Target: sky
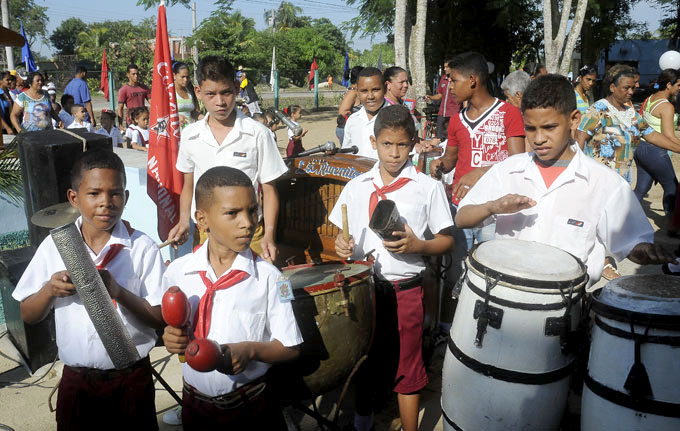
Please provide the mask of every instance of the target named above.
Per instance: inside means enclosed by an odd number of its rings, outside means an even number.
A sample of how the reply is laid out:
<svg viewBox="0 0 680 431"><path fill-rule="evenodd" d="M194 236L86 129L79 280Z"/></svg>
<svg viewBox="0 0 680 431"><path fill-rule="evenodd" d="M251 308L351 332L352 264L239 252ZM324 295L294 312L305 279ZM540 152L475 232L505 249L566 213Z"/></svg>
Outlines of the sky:
<svg viewBox="0 0 680 431"><path fill-rule="evenodd" d="M76 1L52 0L35 0L36 5L48 7L47 14L50 19L47 25L47 32L49 36L62 21L72 17L77 17L88 23L110 20L122 20L129 19L136 23L149 16L157 16L157 8L146 10L142 7L136 5L137 0L80 0ZM303 9L302 15L318 18L327 17L337 26L343 22L358 16L358 10L353 6L348 6L344 0L287 0ZM258 30L264 29L266 25L264 18L265 10L278 8L281 0L236 0L233 5L233 10L240 10L243 15L254 19ZM179 5L166 8L169 33L174 36L189 36L192 32L192 15L191 10ZM215 9L213 1L209 0L196 0L197 8L197 25ZM31 48L50 58L54 49L49 43L37 41ZM361 50L370 48L372 42L369 38L361 39L357 37L353 41L352 48ZM373 39L375 43L386 41L386 35L381 35ZM346 39L350 42L350 34L345 34Z"/></svg>
<svg viewBox="0 0 680 431"><path fill-rule="evenodd" d="M52 0L35 0L36 5L47 6L47 13L50 19L47 25L48 36L64 20L71 17L78 17L87 23L109 20L118 20L129 19L136 23L147 17L157 14L157 9L146 10L136 5L137 0L80 0L76 1ZM304 10L301 14L315 18L328 17L336 26L358 15L357 7L347 5L344 0L292 0L291 2ZM234 10L240 10L243 15L255 20L257 29L263 29L266 25L263 15L266 10L279 7L280 0L236 0L233 5ZM179 5L167 8L168 29L173 36L189 36L192 32L192 17L191 10ZM641 1L633 9L632 15L635 20L647 22L650 31L657 30L662 15L661 11L650 6L647 1ZM352 42L351 47L360 50L370 48L371 44L386 41L386 35L379 35L373 41L368 38L350 40L350 35L346 34L346 39ZM197 24L215 9L213 0L197 0ZM50 44L38 41L32 49L47 57L51 57L53 49Z"/></svg>

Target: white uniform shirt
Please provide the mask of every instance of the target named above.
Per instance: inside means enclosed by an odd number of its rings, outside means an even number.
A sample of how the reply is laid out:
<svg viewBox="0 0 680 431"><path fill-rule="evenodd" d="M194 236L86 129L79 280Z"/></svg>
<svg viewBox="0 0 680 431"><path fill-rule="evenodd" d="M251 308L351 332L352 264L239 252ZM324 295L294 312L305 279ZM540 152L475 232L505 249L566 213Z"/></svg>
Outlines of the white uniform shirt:
<svg viewBox="0 0 680 431"><path fill-rule="evenodd" d="M96 255L88 248L91 257L96 264L102 261L112 244L122 244L124 247L106 267L120 285L141 298L158 297L161 293L161 280L165 267L160 251L154 241L145 234L136 229L130 237L124 224L120 220L114 227L111 237L100 253ZM114 368L112 361L106 351L78 294L67 297L55 298L53 304L55 311L56 338L59 357L68 366L95 368L105 370ZM47 236L38 248L11 296L18 301L22 301L31 295L37 293L49 280L53 274L66 269L51 236ZM119 304L116 308L128 333L136 346L141 358L148 356L156 341L156 332L136 318L129 310ZM80 229L82 221L80 217L76 222L76 226Z"/></svg>
<svg viewBox="0 0 680 431"><path fill-rule="evenodd" d="M253 181L253 186L257 189L259 183L263 184L273 181L285 173L288 169L282 159L278 147L269 130L262 124L247 117L237 109L235 125L221 144L217 142L207 123L208 114L201 120L189 125L182 130L179 153L176 167L181 173L194 173L194 193L196 184L202 174L209 169L216 166L229 166L243 171ZM192 199L191 216L194 217L196 199Z"/></svg>
<svg viewBox="0 0 680 431"><path fill-rule="evenodd" d="M303 340L297 325L290 302L281 303L276 283L280 272L277 268L258 257L254 262L251 249L238 254L230 269L246 271L249 276L229 288L215 292L208 338L222 344L247 341L258 342L268 342L276 339L287 347L299 345ZM194 253L183 256L170 264L163 278L163 292L172 286L179 286L190 300L192 311L192 323L199 303L206 289L198 272L206 270L206 275L212 282L216 282L218 278L210 265L208 257L208 241ZM186 363L182 365L183 376L185 381L206 395L215 396L231 392L238 387L242 386L265 374L270 365L259 361L251 361L243 372L237 375L227 375L214 371L206 373L195 371ZM150 301L152 305L161 303L161 297Z"/></svg>
<svg viewBox="0 0 680 431"><path fill-rule="evenodd" d="M135 125L130 125L126 130L125 134L125 138L139 146L148 146L149 140L149 129L142 129Z"/></svg>
<svg viewBox="0 0 680 431"><path fill-rule="evenodd" d="M359 149L356 155L371 158L378 160L377 150L373 149L370 139L371 136L374 136L374 126L377 115L373 116L369 121L365 108L362 106L360 110L351 115L347 120L345 125L343 142L341 148L349 148L356 145Z"/></svg>
<svg viewBox="0 0 680 431"><path fill-rule="evenodd" d="M591 286L598 281L603 269L606 250L619 261L625 258L634 246L642 242L653 242L654 232L642 208L625 180L609 168L585 156L575 144L571 148L577 153L564 170L548 189L534 160L534 153L524 153L513 156L493 166L475 185L460 203L460 208L472 204L482 204L510 193L528 196L538 203L533 207L514 214L496 215L496 239L514 239L539 242L557 247L576 256L586 264Z"/></svg>
<svg viewBox="0 0 680 431"><path fill-rule="evenodd" d="M112 125L110 134L107 130L102 127L98 128L95 133L106 136L111 138L113 147L122 147L123 142L123 138L122 134L118 128Z"/></svg>
<svg viewBox="0 0 680 431"><path fill-rule="evenodd" d="M288 127L287 132L288 138L289 140L293 138L294 137L294 133L293 129L289 128ZM295 126L299 126L299 123L296 122L291 120L291 123Z"/></svg>
<svg viewBox="0 0 680 431"><path fill-rule="evenodd" d="M375 191L372 182L379 187L384 186L379 171L379 161L371 170L351 180L343 189L329 217L331 222L342 229L342 221L341 204L347 204L348 214L348 228L355 241L355 247L351 259L363 259L365 253L376 250L372 253L376 260L374 266L376 273L385 279L392 281L413 277L426 268L421 255L413 254L394 254L385 249L379 236L369 228L369 201L371 193ZM404 177L412 179L407 184L398 190L386 194L387 199L394 201L401 217L411 228L418 238L423 239L427 227L433 233L438 233L442 230L453 225L449 204L442 184L428 176L418 172L408 160L407 164L396 179Z"/></svg>
<svg viewBox="0 0 680 431"><path fill-rule="evenodd" d="M82 123L78 123L78 122L74 120L65 128L70 129L85 128L88 132L93 133L94 133L94 129L91 123L87 121L83 121Z"/></svg>

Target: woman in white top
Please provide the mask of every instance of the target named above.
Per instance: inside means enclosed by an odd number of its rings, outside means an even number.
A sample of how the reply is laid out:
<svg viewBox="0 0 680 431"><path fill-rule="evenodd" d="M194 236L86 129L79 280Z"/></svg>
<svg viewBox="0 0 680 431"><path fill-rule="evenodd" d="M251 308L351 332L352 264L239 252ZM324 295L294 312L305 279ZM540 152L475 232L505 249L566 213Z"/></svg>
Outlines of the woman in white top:
<svg viewBox="0 0 680 431"><path fill-rule="evenodd" d="M194 122L202 117L198 101L194 92L193 85L190 78L190 72L188 66L184 63L178 62L173 65L174 82L177 100L177 106L180 117L180 123L182 127Z"/></svg>

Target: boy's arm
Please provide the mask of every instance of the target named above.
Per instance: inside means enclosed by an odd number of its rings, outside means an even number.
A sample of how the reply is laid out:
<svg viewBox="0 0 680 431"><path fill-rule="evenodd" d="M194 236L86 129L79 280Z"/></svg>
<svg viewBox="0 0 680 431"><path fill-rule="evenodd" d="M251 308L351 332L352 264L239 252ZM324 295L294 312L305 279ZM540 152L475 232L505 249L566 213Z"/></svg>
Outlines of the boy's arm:
<svg viewBox="0 0 680 431"><path fill-rule="evenodd" d="M124 128L125 127L124 122L124 106L123 102L119 101L116 109L116 113L118 118L119 123L118 124L119 128L123 127Z"/></svg>
<svg viewBox="0 0 680 431"><path fill-rule="evenodd" d="M112 299L113 299L130 311L146 325L155 329L160 329L164 327L164 323L161 312L161 306L152 306L144 299L139 297L133 293L119 285L108 270L99 270L99 272Z"/></svg>
<svg viewBox="0 0 680 431"><path fill-rule="evenodd" d="M514 194L508 194L500 198L481 204L473 205L475 204L461 206L458 210L455 219L456 226L460 228L469 228L476 227L489 217L498 214L511 214L535 206L536 202L532 199L525 196Z"/></svg>
<svg viewBox="0 0 680 431"><path fill-rule="evenodd" d="M446 228L435 234L433 239L429 240L422 240L416 237L411 228L405 223L405 232L394 231L393 235L401 239L394 241L383 241L383 244L389 252L400 254L416 254L432 256L442 255L448 252L453 248L454 242L451 230L450 228Z"/></svg>
<svg viewBox="0 0 680 431"><path fill-rule="evenodd" d="M230 374L238 374L244 371L250 361L259 361L271 364L294 360L299 354L299 349L297 346L289 347L284 346L280 341L275 339L268 342L245 342L223 345L228 347L231 355L232 367Z"/></svg>
<svg viewBox="0 0 680 431"><path fill-rule="evenodd" d="M53 303L53 298L70 296L76 293L75 287L71 282L67 271L59 271L51 276L50 280L36 293L23 300L20 305L21 317L26 323L33 324L40 322L46 317Z"/></svg>
<svg viewBox="0 0 680 431"><path fill-rule="evenodd" d="M86 110L90 118L92 127L94 127L97 125L92 106L92 101L88 101L84 103Z"/></svg>
<svg viewBox="0 0 680 431"><path fill-rule="evenodd" d="M458 157L458 145L448 145L445 152L443 156L435 161L439 163L432 162L430 165L430 174L434 177L438 167L444 173L449 173L456 165Z"/></svg>
<svg viewBox="0 0 680 431"><path fill-rule="evenodd" d="M262 184L263 198L264 235L261 241L261 245L263 252L262 258L270 262L274 261L279 253L275 241L275 236L277 224L279 208L279 197L278 192L273 182Z"/></svg>
<svg viewBox="0 0 680 431"><path fill-rule="evenodd" d="M184 181L182 191L180 195L180 217L179 221L170 231L168 235L168 240L170 240L174 243L173 247L177 248L177 244L182 245L188 238L188 233L190 225L191 211L191 204L193 197L193 187L194 173L184 173Z"/></svg>

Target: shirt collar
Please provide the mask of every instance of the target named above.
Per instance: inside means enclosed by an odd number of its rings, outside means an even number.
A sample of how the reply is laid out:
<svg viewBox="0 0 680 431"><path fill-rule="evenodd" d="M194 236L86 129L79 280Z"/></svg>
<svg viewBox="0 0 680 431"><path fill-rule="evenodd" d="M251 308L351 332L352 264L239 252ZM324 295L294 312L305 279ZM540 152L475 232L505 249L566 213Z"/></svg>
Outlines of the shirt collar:
<svg viewBox="0 0 680 431"><path fill-rule="evenodd" d="M255 135L255 130L252 124L247 121L245 121L247 117L239 110L234 107L234 111L236 112L236 117L234 125L232 129L227 136L224 142L236 140L235 139L239 134ZM212 137L212 132L211 132L207 122L210 114L206 113L204 117L196 122L196 127L188 134L187 138L190 139L198 138L203 133L209 133Z"/></svg>
<svg viewBox="0 0 680 431"><path fill-rule="evenodd" d="M200 271L212 272L208 256L208 244L209 240L205 240L207 241L191 255L185 264L183 268L185 274L196 273ZM240 270L245 272L252 276L256 277L257 275L255 263L256 258L251 249L246 249L237 255L230 269L226 271L223 275L232 270Z"/></svg>
<svg viewBox="0 0 680 431"><path fill-rule="evenodd" d="M127 248L131 248L132 244L131 238L126 227L122 221L123 220L117 220L119 221L115 224L110 237L106 244L97 256L103 256L113 244L120 244ZM82 216L79 216L75 223L75 224L82 236Z"/></svg>
<svg viewBox="0 0 680 431"><path fill-rule="evenodd" d="M380 160L374 164L374 165L369 171L364 174L363 180L366 181L370 180L374 182L379 188L384 186L380 172L379 168L380 164ZM400 178L407 178L417 182L418 180L418 173L410 160L407 160L404 167L401 171L398 176L394 181L398 180Z"/></svg>
<svg viewBox="0 0 680 431"><path fill-rule="evenodd" d="M572 178L577 175L583 178L587 181L589 180L590 174L585 163L586 163L585 156L576 143L572 143L570 147L575 153L567 168L560 176L564 178ZM542 179L535 162L534 157L537 157L532 151L519 166L509 173L516 173L520 172L524 173L524 177L528 179Z"/></svg>

